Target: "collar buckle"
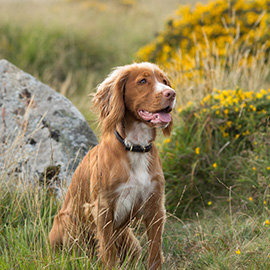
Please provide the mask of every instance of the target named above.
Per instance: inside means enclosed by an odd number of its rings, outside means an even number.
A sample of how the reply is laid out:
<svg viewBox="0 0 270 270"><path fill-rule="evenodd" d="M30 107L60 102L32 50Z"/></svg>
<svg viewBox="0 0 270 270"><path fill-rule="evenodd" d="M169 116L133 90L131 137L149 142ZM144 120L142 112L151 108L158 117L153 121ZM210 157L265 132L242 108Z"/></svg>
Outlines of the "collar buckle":
<svg viewBox="0 0 270 270"><path fill-rule="evenodd" d="M144 146L135 144L127 145L125 141L117 131L115 129L114 133L117 139L125 146L125 150L132 152L144 153L148 152L152 149L152 145L150 142L148 145Z"/></svg>

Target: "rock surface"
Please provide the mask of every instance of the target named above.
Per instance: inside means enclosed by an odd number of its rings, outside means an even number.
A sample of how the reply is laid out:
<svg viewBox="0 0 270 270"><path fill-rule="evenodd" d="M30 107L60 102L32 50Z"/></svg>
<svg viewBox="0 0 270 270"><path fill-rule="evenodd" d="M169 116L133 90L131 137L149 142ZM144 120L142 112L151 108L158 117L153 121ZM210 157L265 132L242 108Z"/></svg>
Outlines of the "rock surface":
<svg viewBox="0 0 270 270"><path fill-rule="evenodd" d="M0 180L7 178L12 174L24 181L45 181L50 185L56 185L65 182L69 185L73 173L82 158L90 149L98 143L95 135L80 112L72 104L69 100L32 76L19 69L5 60L0 60Z"/></svg>

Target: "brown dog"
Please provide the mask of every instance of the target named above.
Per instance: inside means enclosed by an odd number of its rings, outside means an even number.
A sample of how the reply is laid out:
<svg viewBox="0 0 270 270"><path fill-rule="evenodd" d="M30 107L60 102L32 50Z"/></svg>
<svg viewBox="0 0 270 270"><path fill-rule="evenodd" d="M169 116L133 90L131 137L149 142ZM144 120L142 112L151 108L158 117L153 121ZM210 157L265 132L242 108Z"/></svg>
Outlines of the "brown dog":
<svg viewBox="0 0 270 270"><path fill-rule="evenodd" d="M69 247L81 242L87 243L91 246L94 242L98 242L98 253L103 263L110 268L116 265L117 254L124 257L128 252L130 256L137 256L140 252L140 245L129 227L130 221L139 215L145 224L149 241L149 250L148 269L159 269L163 261L162 248L162 236L165 219L164 198L164 188L165 182L159 156L154 143L156 135L156 128L161 128L166 136L170 135L172 124L171 111L175 104L175 92L171 87L168 79L165 75L156 65L148 63L135 64L116 68L99 86L94 97L94 107L98 108L100 112L99 116L102 130L102 141L87 154L75 172L61 210L54 220L53 227L49 235L51 246L54 248L60 245L65 245Z"/></svg>

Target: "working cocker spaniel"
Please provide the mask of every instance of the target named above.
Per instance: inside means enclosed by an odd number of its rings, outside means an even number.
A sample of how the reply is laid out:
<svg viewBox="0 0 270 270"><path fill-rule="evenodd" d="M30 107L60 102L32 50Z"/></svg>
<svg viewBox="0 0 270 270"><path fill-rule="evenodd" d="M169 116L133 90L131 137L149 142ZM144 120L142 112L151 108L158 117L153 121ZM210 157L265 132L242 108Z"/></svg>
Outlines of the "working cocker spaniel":
<svg viewBox="0 0 270 270"><path fill-rule="evenodd" d="M161 164L157 149L154 143L157 128L161 128L165 136L170 135L172 124L171 112L175 104L175 94L166 75L156 65L149 63L136 63L116 68L99 86L93 100L94 107L98 109L102 135L101 142L86 155L76 170L66 195L62 208L54 220L52 229L49 235L49 239L52 247L63 246L71 247L84 242L89 246L98 243L98 255L104 265L110 269L116 265L118 254L122 259L127 254L135 259L139 254L141 248L128 224L135 218L140 217L145 224L149 241L149 247L148 269L160 269L163 261L162 248L162 236L165 219L164 198L164 188L165 182Z"/></svg>

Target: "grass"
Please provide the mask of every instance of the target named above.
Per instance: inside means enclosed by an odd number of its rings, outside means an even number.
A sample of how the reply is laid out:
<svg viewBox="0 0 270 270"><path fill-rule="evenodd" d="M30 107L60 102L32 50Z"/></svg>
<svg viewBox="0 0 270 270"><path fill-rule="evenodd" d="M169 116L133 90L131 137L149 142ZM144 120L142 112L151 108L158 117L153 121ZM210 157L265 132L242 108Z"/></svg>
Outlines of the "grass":
<svg viewBox="0 0 270 270"><path fill-rule="evenodd" d="M270 238L268 220L269 210L265 208L259 215L255 212L248 214L241 204L238 208L232 209L230 203L231 195L228 191L228 207L221 210L214 204L205 208L203 212L196 214L196 218L191 220L181 220L172 214L168 214L163 240L163 248L166 261L163 269L262 269L266 269L270 262L269 251ZM14 180L17 188L1 180L0 193L0 205L1 209L0 222L0 269L100 269L99 262L95 257L91 259L83 252L79 254L74 250L70 253L64 252L53 254L48 243L48 233L52 224L53 217L60 205L59 201L54 197L48 195L46 187L35 186L25 188L22 182ZM144 249L144 255L147 255L145 234L139 239ZM137 269L144 269L144 262L139 262ZM118 269L134 269L127 266L123 266ZM139 238L142 230L137 231Z"/></svg>

